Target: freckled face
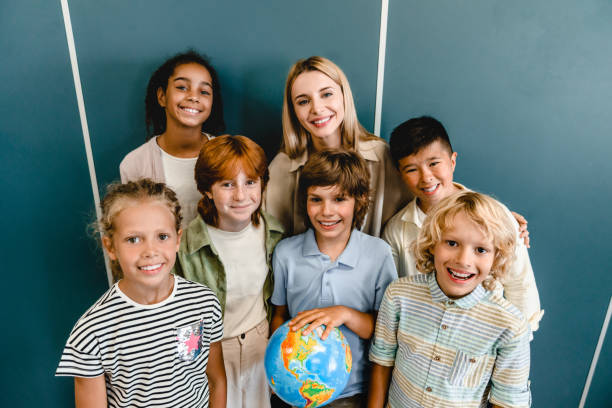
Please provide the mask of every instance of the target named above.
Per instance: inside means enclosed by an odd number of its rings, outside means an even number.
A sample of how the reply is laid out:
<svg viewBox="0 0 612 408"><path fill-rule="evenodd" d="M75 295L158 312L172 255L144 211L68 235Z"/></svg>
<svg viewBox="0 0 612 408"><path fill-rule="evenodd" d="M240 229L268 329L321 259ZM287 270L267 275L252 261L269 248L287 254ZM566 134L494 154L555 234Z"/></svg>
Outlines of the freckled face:
<svg viewBox="0 0 612 408"><path fill-rule="evenodd" d="M326 148L336 148L341 146L341 128L344 118L344 108L343 93L339 85L334 82L331 78L319 71L305 71L294 80L291 90L292 103L298 120L304 129L310 134L313 145L316 151Z"/></svg>
<svg viewBox="0 0 612 408"><path fill-rule="evenodd" d="M460 298L470 293L481 283L486 279L490 272L495 258L495 248L491 239L487 238L479 226L463 213L459 213L453 219L450 227L443 231L440 242L435 245L433 252L436 277L438 284L443 292L450 298Z"/></svg>
<svg viewBox="0 0 612 408"><path fill-rule="evenodd" d="M251 221L252 214L259 208L261 201L262 186L261 179L249 177L242 169L233 178L216 182L211 186L211 191L206 193L209 198L213 200L218 214L219 223L218 228L227 231L237 232L246 228Z"/></svg>

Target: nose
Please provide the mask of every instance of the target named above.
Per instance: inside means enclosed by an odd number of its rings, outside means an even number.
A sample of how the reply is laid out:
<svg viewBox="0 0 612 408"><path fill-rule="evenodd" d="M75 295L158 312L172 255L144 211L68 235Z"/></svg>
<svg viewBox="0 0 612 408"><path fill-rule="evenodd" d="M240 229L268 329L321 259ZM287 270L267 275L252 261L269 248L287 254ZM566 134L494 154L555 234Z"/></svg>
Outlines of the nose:
<svg viewBox="0 0 612 408"><path fill-rule="evenodd" d="M198 92L194 90L195 91L192 91L188 97L188 100L192 102L198 102L199 100L199 96Z"/></svg>
<svg viewBox="0 0 612 408"><path fill-rule="evenodd" d="M143 247L143 251L142 256L146 258L155 256L157 251L157 250L153 241L154 240L146 240Z"/></svg>
<svg viewBox="0 0 612 408"><path fill-rule="evenodd" d="M321 111L323 107L323 105L319 98L315 97L314 97L311 102L311 110L313 113L317 113Z"/></svg>
<svg viewBox="0 0 612 408"><path fill-rule="evenodd" d="M471 266L472 260L471 251L470 253L470 248L464 246L464 247L460 248L460 249L457 254L457 260L456 258L457 263L464 267L468 267Z"/></svg>
<svg viewBox="0 0 612 408"><path fill-rule="evenodd" d="M234 198L236 201L240 201L244 199L245 195L245 186L238 184L235 189L234 192Z"/></svg>
<svg viewBox="0 0 612 408"><path fill-rule="evenodd" d="M422 168L420 172L422 180L425 181L426 181L432 178L432 173L429 168L429 167L425 166L427 167Z"/></svg>
<svg viewBox="0 0 612 408"><path fill-rule="evenodd" d="M323 204L322 209L323 215L331 215L333 212L333 203L329 200L323 200Z"/></svg>

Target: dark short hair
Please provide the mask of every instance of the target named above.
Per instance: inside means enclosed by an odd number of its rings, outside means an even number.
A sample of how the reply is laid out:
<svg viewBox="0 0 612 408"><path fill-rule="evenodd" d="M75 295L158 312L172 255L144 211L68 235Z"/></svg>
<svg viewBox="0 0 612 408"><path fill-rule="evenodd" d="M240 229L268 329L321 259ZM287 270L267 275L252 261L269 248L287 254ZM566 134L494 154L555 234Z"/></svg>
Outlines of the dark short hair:
<svg viewBox="0 0 612 408"><path fill-rule="evenodd" d="M447 133L441 122L430 116L422 116L407 120L399 125L392 131L390 139L390 153L397 168L400 160L410 155L418 153L422 149L437 141L447 148L450 154L454 153Z"/></svg>
<svg viewBox="0 0 612 408"><path fill-rule="evenodd" d="M307 202L308 188L315 187L337 186L349 196L355 198L355 206L353 216L352 228L360 228L366 214L369 202L369 187L370 175L364 159L357 152L335 149L329 149L312 154L302 169L299 180L298 191L299 208L307 227L312 227L307 211Z"/></svg>
<svg viewBox="0 0 612 408"><path fill-rule="evenodd" d="M165 61L152 75L148 83L145 99L145 121L147 129L147 140L153 136L158 135L164 132L166 128L166 117L165 110L159 104L157 96L157 92L160 87L166 92L169 79L172 75L177 66L191 63L195 63L204 67L210 74L212 81L213 95L211 112L209 117L202 125L202 131L215 135L225 131L225 125L223 113L223 105L220 85L217 73L206 57L193 50L189 50L186 52L180 53Z"/></svg>

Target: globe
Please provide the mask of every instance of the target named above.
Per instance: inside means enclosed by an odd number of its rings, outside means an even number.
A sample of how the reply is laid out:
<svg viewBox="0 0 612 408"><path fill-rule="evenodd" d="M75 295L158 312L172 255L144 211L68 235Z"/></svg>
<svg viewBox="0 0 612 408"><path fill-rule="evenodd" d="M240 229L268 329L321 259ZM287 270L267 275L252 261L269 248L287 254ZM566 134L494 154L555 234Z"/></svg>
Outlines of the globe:
<svg viewBox="0 0 612 408"><path fill-rule="evenodd" d="M349 345L345 337L339 329L334 328L326 340L321 340L320 335L323 331L318 328L306 336L301 333L307 326L295 332L289 330L288 321L276 330L270 338L265 355L265 369L268 382L273 391L285 402L296 407L321 407L331 402L341 394L348 381L352 365L352 357Z"/></svg>

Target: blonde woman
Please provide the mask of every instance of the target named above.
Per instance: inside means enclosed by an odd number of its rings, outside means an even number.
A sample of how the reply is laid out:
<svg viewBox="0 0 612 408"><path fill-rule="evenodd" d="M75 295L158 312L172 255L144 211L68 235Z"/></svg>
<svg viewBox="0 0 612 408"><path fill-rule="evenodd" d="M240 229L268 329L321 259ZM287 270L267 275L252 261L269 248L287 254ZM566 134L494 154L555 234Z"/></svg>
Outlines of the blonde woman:
<svg viewBox="0 0 612 408"><path fill-rule="evenodd" d="M370 175L369 206L361 230L370 235L379 236L386 221L398 211L411 197L401 181L391 159L387 143L382 139L366 131L358 121L351 91L347 78L339 67L326 58L314 56L296 62L289 71L284 94L282 123L283 127L283 142L280 151L270 164L270 179L265 196L265 209L283 223L286 233L295 234L306 231L303 217L298 209L297 186L302 168L311 153L330 148L341 148L359 153L366 162Z"/></svg>

